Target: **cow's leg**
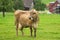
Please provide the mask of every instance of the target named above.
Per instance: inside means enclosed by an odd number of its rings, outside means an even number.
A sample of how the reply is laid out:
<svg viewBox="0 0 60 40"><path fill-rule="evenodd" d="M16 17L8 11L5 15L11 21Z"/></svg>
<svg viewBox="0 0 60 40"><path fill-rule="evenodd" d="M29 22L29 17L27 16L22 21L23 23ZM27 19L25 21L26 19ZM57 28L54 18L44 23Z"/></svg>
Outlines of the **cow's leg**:
<svg viewBox="0 0 60 40"><path fill-rule="evenodd" d="M20 29L22 33L22 36L24 36L23 27L20 28L22 29Z"/></svg>
<svg viewBox="0 0 60 40"><path fill-rule="evenodd" d="M18 23L16 23L16 34L18 37Z"/></svg>
<svg viewBox="0 0 60 40"><path fill-rule="evenodd" d="M36 37L36 31L38 24L34 23L33 25L34 33L34 37Z"/></svg>
<svg viewBox="0 0 60 40"><path fill-rule="evenodd" d="M16 30L16 34L18 37L18 29L19 23L18 19L15 20Z"/></svg>
<svg viewBox="0 0 60 40"><path fill-rule="evenodd" d="M34 37L36 37L36 28L34 28Z"/></svg>
<svg viewBox="0 0 60 40"><path fill-rule="evenodd" d="M32 35L32 30L33 32L32 28L33 27L30 27L31 37Z"/></svg>

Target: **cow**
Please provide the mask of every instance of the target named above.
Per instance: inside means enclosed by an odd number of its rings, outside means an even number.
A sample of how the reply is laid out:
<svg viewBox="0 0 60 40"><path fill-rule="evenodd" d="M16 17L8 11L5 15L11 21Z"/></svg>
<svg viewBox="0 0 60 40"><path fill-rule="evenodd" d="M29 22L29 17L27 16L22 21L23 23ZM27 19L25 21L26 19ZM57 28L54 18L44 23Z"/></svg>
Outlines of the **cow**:
<svg viewBox="0 0 60 40"><path fill-rule="evenodd" d="M34 30L34 37L36 37L36 31L38 23L38 18L39 20L38 13L35 9L33 9L28 11L20 10L16 10L14 14L15 16L15 20L16 30L16 34L18 37L18 30L19 26L22 33L22 35L24 35L23 28L28 28L29 26L31 34L32 37L32 30L33 32L32 27Z"/></svg>

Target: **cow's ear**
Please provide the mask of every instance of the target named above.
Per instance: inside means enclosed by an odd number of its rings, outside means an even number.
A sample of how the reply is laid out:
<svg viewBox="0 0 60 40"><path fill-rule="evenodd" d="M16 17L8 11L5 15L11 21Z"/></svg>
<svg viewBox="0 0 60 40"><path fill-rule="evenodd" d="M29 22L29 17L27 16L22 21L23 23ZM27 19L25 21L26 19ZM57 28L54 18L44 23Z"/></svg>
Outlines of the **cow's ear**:
<svg viewBox="0 0 60 40"><path fill-rule="evenodd" d="M34 13L39 14L39 11L37 11L34 9L30 10L30 13Z"/></svg>
<svg viewBox="0 0 60 40"><path fill-rule="evenodd" d="M39 11L35 11L37 12L38 15L39 13Z"/></svg>
<svg viewBox="0 0 60 40"><path fill-rule="evenodd" d="M29 10L32 12L36 10L34 9Z"/></svg>

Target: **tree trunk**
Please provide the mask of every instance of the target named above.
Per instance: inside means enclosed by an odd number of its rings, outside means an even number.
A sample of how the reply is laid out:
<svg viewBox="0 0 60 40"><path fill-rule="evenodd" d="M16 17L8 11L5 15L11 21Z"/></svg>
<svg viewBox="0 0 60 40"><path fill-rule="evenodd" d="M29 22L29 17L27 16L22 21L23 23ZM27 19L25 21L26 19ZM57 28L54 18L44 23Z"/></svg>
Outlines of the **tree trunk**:
<svg viewBox="0 0 60 40"><path fill-rule="evenodd" d="M3 9L3 17L5 17L5 11Z"/></svg>
<svg viewBox="0 0 60 40"><path fill-rule="evenodd" d="M3 8L2 9L3 17L5 17L5 13L4 2L3 3Z"/></svg>

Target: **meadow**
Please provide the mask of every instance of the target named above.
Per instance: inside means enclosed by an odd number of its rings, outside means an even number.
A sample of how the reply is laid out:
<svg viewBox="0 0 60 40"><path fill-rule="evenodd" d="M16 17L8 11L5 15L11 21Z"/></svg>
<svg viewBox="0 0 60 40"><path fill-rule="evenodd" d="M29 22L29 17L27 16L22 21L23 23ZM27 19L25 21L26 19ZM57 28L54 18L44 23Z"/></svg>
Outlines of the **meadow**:
<svg viewBox="0 0 60 40"><path fill-rule="evenodd" d="M43 2L41 3L48 4L51 2L55 2L57 0L40 0Z"/></svg>
<svg viewBox="0 0 60 40"><path fill-rule="evenodd" d="M21 35L21 31L19 29L19 34L17 38L16 34L16 30L15 23L14 13L12 12L6 12L6 16L4 17L2 17L2 13L0 13L0 40L60 40L60 14L39 14L39 21L37 29L37 37L35 38L30 36L30 32L29 28L25 28L24 31L25 35L23 36Z"/></svg>

